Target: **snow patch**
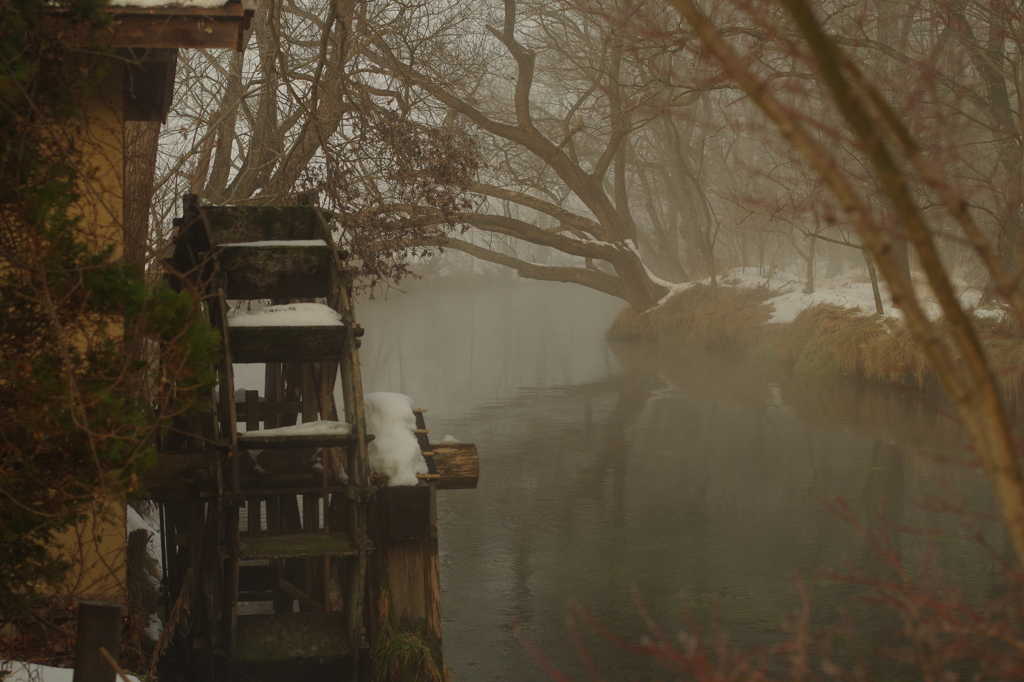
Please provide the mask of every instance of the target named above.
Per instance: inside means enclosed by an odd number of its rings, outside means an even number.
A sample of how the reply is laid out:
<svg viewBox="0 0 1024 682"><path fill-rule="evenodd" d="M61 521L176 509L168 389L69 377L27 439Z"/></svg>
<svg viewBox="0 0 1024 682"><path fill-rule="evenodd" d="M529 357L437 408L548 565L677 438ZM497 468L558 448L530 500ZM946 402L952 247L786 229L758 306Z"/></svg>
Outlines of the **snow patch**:
<svg viewBox="0 0 1024 682"><path fill-rule="evenodd" d="M157 613L153 613L149 615L149 621L145 631L147 637L154 642L158 642L164 628L164 624Z"/></svg>
<svg viewBox="0 0 1024 682"><path fill-rule="evenodd" d="M30 663L24 663L16 661L0 661L0 674L4 682L73 682L74 671L72 668L58 668ZM138 677L127 675L128 679L133 682L139 682ZM10 670L6 677L2 674Z"/></svg>
<svg viewBox="0 0 1024 682"><path fill-rule="evenodd" d="M327 305L316 303L293 303L269 306L261 310L253 312L242 312L229 315L228 320L229 327L243 327L252 326L259 327L282 326L342 326L342 320L339 314Z"/></svg>
<svg viewBox="0 0 1024 682"><path fill-rule="evenodd" d="M334 421L318 420L289 426L245 432L252 435L278 437L303 435L340 434L350 434L352 427L347 423Z"/></svg>
<svg viewBox="0 0 1024 682"><path fill-rule="evenodd" d="M980 319L997 320L1001 319L1006 315L1006 311L1001 309L985 308L978 308L973 311L975 316Z"/></svg>
<svg viewBox="0 0 1024 682"><path fill-rule="evenodd" d="M158 569L162 571L160 539L161 535L159 524L159 520L150 516L143 516L129 505L127 508L126 529L126 534L139 529L146 530L149 534L147 542L147 553L156 563Z"/></svg>
<svg viewBox="0 0 1024 682"><path fill-rule="evenodd" d="M416 424L412 399L405 395L397 393L378 392L366 395L364 399L367 431L376 437L368 445L368 457L372 471L389 478L388 486L413 485L418 484L417 474L426 474L428 470L415 434Z"/></svg>
<svg viewBox="0 0 1024 682"><path fill-rule="evenodd" d="M810 294L803 293L805 279L799 275L779 270L767 276L759 273L757 267L731 269L717 277L717 283L719 287L758 288L768 291L773 296L766 301L775 309L768 323L791 323L801 311L809 307L821 304L828 304L859 311L866 315L875 314L875 304L871 284L867 281L857 281L858 276L866 278L862 273L847 271L832 279L818 278L815 283L815 291ZM923 279L915 273L914 284L925 311L933 319L941 318L941 309ZM980 299L980 291L971 288L964 282L953 280L953 285L959 293L961 304L968 309L976 305ZM879 284L885 316L898 319L902 317L901 311L892 305L890 296L883 282ZM659 307L674 295L696 284L710 285L710 278L682 285L673 285L673 291L659 302Z"/></svg>
<svg viewBox="0 0 1024 682"><path fill-rule="evenodd" d="M438 442L443 443L458 443L462 441L451 435L447 434Z"/></svg>

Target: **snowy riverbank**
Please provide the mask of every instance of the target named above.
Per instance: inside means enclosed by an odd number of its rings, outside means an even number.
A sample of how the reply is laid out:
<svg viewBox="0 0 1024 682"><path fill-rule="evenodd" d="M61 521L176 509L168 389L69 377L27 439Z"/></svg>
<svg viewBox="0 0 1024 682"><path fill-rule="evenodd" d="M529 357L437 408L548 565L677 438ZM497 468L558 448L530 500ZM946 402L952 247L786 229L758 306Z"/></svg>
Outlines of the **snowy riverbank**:
<svg viewBox="0 0 1024 682"><path fill-rule="evenodd" d="M681 285L657 307L642 313L626 307L608 330L609 339L653 341L663 346L687 346L740 352L790 365L797 372L822 376L844 376L899 385L933 387L937 385L930 366L918 350L886 290L881 292L885 314L877 315L871 284L863 272L847 271L832 279L818 279L813 293L804 293L804 280L783 271L766 277L753 268L731 270L719 276L715 287L707 280ZM977 318L977 326L994 368L1014 388L1024 359L1024 347L1015 326L999 307L978 308L982 292L955 281L962 305ZM920 293L925 309L936 318L940 317L939 307L922 282Z"/></svg>

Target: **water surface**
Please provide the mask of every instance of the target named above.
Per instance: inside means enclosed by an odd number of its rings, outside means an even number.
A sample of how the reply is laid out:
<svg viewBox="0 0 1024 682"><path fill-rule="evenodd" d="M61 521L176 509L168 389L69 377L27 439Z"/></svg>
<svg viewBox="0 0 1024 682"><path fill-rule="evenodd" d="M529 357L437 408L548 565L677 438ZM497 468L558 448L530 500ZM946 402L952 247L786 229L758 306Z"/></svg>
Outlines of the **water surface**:
<svg viewBox="0 0 1024 682"><path fill-rule="evenodd" d="M695 624L707 626L718 613L733 641L745 647L779 640L779 623L795 609L794 582L801 575L812 590L816 625L834 622L845 609L866 622L870 641L882 641L894 623L864 614L848 588L831 580L824 571L876 571L877 560L859 531L828 508L840 498L850 505L868 531L885 534L908 566L930 553L973 600L986 596L997 582L997 563L980 549L971 532L985 532L1000 552L1006 548L997 526L983 519L970 526L962 515L931 511L937 499L984 515L992 509L986 484L963 447L962 432L926 400L907 392L793 377L780 368L701 352L668 353L606 343L603 334L622 304L571 284L531 283L506 287L428 288L360 303L359 318L367 330L361 353L366 391L399 391L427 409L433 439L446 434L478 444L482 476L477 490L439 492L445 661L459 680L549 680L515 635L512 623L520 623L527 638L559 667L585 680L565 622L571 605L579 605L607 627L637 642L644 633L636 593L670 634ZM613 679L645 673L642 662L588 635L600 667ZM939 537L922 535L921 529L940 530Z"/></svg>

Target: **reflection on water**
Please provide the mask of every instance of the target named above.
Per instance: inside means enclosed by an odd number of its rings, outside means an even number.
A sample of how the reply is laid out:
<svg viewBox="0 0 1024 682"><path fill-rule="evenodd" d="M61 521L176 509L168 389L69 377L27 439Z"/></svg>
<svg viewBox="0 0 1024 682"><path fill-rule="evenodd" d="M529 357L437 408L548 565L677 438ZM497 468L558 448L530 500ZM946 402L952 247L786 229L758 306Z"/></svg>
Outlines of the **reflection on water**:
<svg viewBox="0 0 1024 682"><path fill-rule="evenodd" d="M820 622L833 621L849 590L815 576L819 569L873 566L866 541L825 507L839 495L863 515L868 529L889 529L896 550L908 561L931 549L944 569L978 599L995 583L995 562L980 551L960 516L925 511L938 498L984 515L993 510L984 479L968 463L961 432L931 405L898 391L806 380L756 363L692 352L666 354L629 346L609 347L602 334L621 305L606 297L570 285L528 284L504 289L481 289L458 293L428 289L362 304L358 312L367 331L362 351L365 390L401 391L428 409L430 430L479 444L482 476L477 490L441 492L439 499L446 665L462 680L547 680L513 635L512 623L517 620L537 647L568 673L581 670L565 625L567 605L577 602L614 631L637 638L643 632L633 588L670 631L720 612L733 641L744 645L773 641L779 621L794 610L793 580L800 573L814 586L815 611ZM610 677L642 665L618 651L598 646L597 658ZM1006 545L997 527L983 519L978 522L998 549ZM898 529L944 529L939 541ZM875 622L875 637L890 624Z"/></svg>

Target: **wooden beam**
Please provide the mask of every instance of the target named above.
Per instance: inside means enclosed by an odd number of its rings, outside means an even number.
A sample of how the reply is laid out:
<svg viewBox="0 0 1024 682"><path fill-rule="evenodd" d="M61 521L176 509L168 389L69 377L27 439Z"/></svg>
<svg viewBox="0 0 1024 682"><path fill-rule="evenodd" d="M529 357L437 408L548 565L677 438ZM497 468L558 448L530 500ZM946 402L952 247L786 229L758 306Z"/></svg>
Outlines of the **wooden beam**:
<svg viewBox="0 0 1024 682"><path fill-rule="evenodd" d="M124 75L124 116L126 121L139 121L165 123L171 104L178 53L178 48L140 49L142 48L122 50L126 65Z"/></svg>
<svg viewBox="0 0 1024 682"><path fill-rule="evenodd" d="M297 600L302 605L314 612L326 612L324 606L300 590L295 586L283 578L278 580L278 586L290 596Z"/></svg>

